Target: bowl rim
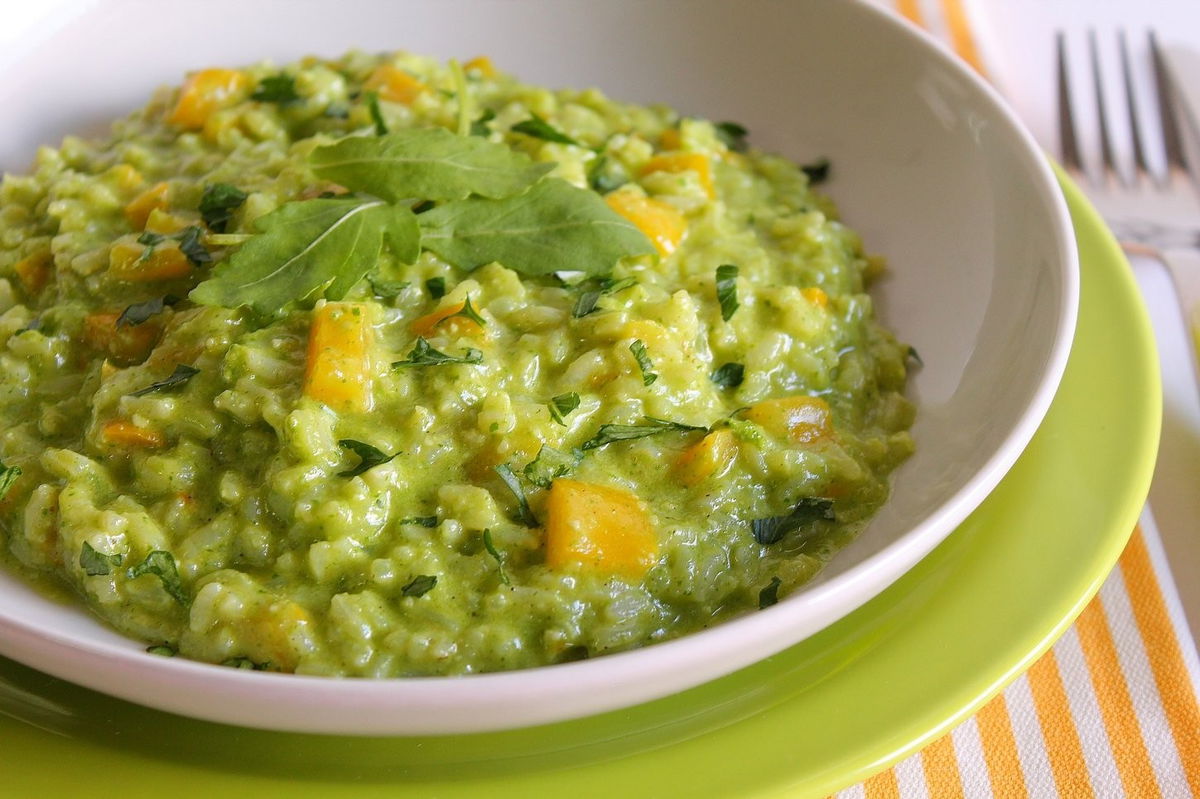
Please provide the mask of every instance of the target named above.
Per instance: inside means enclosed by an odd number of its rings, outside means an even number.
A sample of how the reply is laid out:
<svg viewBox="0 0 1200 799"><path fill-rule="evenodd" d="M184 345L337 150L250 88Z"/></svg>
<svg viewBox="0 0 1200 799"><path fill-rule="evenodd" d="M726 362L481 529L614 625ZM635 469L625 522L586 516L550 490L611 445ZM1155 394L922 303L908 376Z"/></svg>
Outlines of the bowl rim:
<svg viewBox="0 0 1200 799"><path fill-rule="evenodd" d="M681 637L593 659L510 671L436 677L338 678L242 670L179 658L163 658L118 642L76 638L61 631L42 629L0 608L0 652L40 670L127 700L207 720L282 731L358 735L445 735L513 729L571 719L625 707L686 689L737 670L814 633L868 601L910 569L948 535L983 501L1017 460L1045 416L1065 370L1079 310L1079 266L1070 214L1049 162L1030 133L994 87L922 29L867 0L847 0L844 4L870 17L967 82L1007 126L1037 194L1053 212L1050 227L1055 234L1057 275L1061 284L1054 335L1043 372L1012 429L973 477L899 538L845 570L772 606ZM96 660L86 673L69 665L83 653ZM672 687L666 691L651 686L670 675ZM737 653L716 664L712 650ZM818 618L816 626L797 624L801 615ZM821 615L837 608L845 609L825 621ZM801 634L780 635L782 629L801 629ZM569 706L555 701L570 696Z"/></svg>

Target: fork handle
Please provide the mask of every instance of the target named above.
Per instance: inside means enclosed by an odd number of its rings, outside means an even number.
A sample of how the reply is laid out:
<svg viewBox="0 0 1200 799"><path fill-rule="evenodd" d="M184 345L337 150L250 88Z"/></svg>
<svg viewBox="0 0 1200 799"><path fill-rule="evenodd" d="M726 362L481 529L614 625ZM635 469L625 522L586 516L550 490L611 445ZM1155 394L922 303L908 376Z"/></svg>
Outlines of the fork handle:
<svg viewBox="0 0 1200 799"><path fill-rule="evenodd" d="M1172 278L1190 340L1193 359L1193 367L1200 376L1200 250L1173 249L1160 252L1161 258Z"/></svg>

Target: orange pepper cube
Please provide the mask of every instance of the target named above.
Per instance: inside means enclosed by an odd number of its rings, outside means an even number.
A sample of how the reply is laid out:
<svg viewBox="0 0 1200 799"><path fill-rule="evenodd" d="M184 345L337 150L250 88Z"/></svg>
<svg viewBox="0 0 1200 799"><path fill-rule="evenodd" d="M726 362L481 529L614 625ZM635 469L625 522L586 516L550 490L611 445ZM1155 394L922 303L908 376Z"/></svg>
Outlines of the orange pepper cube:
<svg viewBox="0 0 1200 799"><path fill-rule="evenodd" d="M169 185L165 182L160 182L142 192L124 207L124 215L131 226L136 230L143 230L152 212L156 210L165 212L168 206Z"/></svg>
<svg viewBox="0 0 1200 799"><path fill-rule="evenodd" d="M703 438L683 451L675 462L676 475L685 486L691 487L711 478L723 476L732 465L738 454L738 445L732 432L726 429L721 429L708 434Z"/></svg>
<svg viewBox="0 0 1200 799"><path fill-rule="evenodd" d="M464 71L469 73L474 72L485 78L493 78L496 74L496 70L490 58L486 56L478 56L467 61L463 66Z"/></svg>
<svg viewBox="0 0 1200 799"><path fill-rule="evenodd" d="M754 405L743 414L743 418L759 425L774 435L787 437L798 443L809 443L833 437L832 415L828 404L818 397L794 396L763 401Z"/></svg>
<svg viewBox="0 0 1200 799"><path fill-rule="evenodd" d="M397 67L389 65L382 65L374 69L362 86L365 90L378 92L380 98L388 101L405 104L412 104L428 87L405 71Z"/></svg>
<svg viewBox="0 0 1200 799"><path fill-rule="evenodd" d="M102 429L102 439L108 444L119 447L156 448L164 446L166 441L163 435L155 430L143 428L126 421L115 420L105 423Z"/></svg>
<svg viewBox="0 0 1200 799"><path fill-rule="evenodd" d="M213 113L239 102L246 95L250 81L249 77L240 71L227 69L205 69L191 75L184 84L175 107L167 118L169 123L185 129L198 130L202 128Z"/></svg>
<svg viewBox="0 0 1200 799"><path fill-rule="evenodd" d="M821 308L827 308L829 300L827 293L822 289L818 287L808 287L801 290L801 295L812 304Z"/></svg>
<svg viewBox="0 0 1200 799"><path fill-rule="evenodd" d="M20 284L27 296L34 296L39 294L49 281L54 261L53 256L49 250L40 250L17 262L13 267Z"/></svg>
<svg viewBox="0 0 1200 799"><path fill-rule="evenodd" d="M94 349L107 355L120 363L131 363L143 361L158 341L161 330L157 323L150 321L137 325L116 326L120 314L116 312L92 313L84 318L83 337L85 342Z"/></svg>
<svg viewBox="0 0 1200 799"><path fill-rule="evenodd" d="M611 209L632 223L652 241L661 256L666 257L676 250L686 233L687 223L685 217L673 207L665 203L631 191L618 190L605 195L605 200Z"/></svg>
<svg viewBox="0 0 1200 799"><path fill-rule="evenodd" d="M414 335L426 338L430 337L436 332L444 332L453 336L470 336L477 337L486 335L486 331L474 320L465 316L456 316L466 307L465 302L438 309L414 320L410 325L410 330Z"/></svg>
<svg viewBox="0 0 1200 799"><path fill-rule="evenodd" d="M587 570L639 578L656 563L658 555L658 540L648 513L637 497L623 490L607 486L559 478L551 484L546 505L546 563L552 568L561 568L577 563Z"/></svg>
<svg viewBox="0 0 1200 799"><path fill-rule="evenodd" d="M362 412L371 409L372 379L370 368L370 346L373 332L368 316L367 306L355 303L329 302L313 311L307 350L306 370L303 385L303 394L340 411Z"/></svg>
<svg viewBox="0 0 1200 799"><path fill-rule="evenodd" d="M187 276L192 270L192 265L175 242L163 242L157 245L147 254L145 246L132 241L119 241L110 248L109 273L117 279L128 282L154 282L181 278Z"/></svg>
<svg viewBox="0 0 1200 799"><path fill-rule="evenodd" d="M641 174L646 175L655 172L665 172L674 173L695 172L710 199L715 197L715 190L712 178L710 159L702 153L688 152L690 153L673 153L661 154L653 157L641 168Z"/></svg>

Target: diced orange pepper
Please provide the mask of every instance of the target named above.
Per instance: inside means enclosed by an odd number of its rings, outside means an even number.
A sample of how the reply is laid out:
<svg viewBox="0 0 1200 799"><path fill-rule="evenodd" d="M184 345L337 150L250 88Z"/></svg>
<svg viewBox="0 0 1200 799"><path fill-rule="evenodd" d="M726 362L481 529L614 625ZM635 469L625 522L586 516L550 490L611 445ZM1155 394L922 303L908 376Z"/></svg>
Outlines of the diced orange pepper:
<svg viewBox="0 0 1200 799"><path fill-rule="evenodd" d="M560 478L551 483L546 504L546 564L552 568L561 568L575 563L589 570L638 578L654 565L658 556L658 540L648 513L637 497L621 489Z"/></svg>
<svg viewBox="0 0 1200 799"><path fill-rule="evenodd" d="M165 182L160 182L142 192L124 207L124 215L131 226L136 230L143 230L151 213L155 210L165 211L168 207L169 184Z"/></svg>
<svg viewBox="0 0 1200 799"><path fill-rule="evenodd" d="M832 414L827 403L821 398L802 395L761 401L744 412L743 418L759 425L774 435L786 436L799 443L809 443L833 437Z"/></svg>
<svg viewBox="0 0 1200 799"><path fill-rule="evenodd" d="M128 282L153 282L181 278L187 276L192 270L192 265L175 242L162 242L155 246L149 255L145 256L146 246L132 241L118 241L110 248L109 271L115 278Z"/></svg>
<svg viewBox="0 0 1200 799"><path fill-rule="evenodd" d="M678 150L682 145L682 138L681 131L677 128L668 128L661 133L660 138L660 144L663 150Z"/></svg>
<svg viewBox="0 0 1200 799"><path fill-rule="evenodd" d="M193 74L185 82L176 105L166 120L170 123L186 129L199 130L213 113L236 103L244 97L249 87L250 79L245 73L235 70L215 68L202 70Z"/></svg>
<svg viewBox="0 0 1200 799"><path fill-rule="evenodd" d="M138 325L128 325L117 327L119 313L113 312L89 314L84 320L83 337L85 342L94 349L105 354L122 363L131 363L143 361L158 341L161 331L160 326L152 320Z"/></svg>
<svg viewBox="0 0 1200 799"><path fill-rule="evenodd" d="M410 330L414 335L428 338L436 331L443 331L453 336L486 336L487 332L474 320L464 316L454 316L465 308L465 302L438 309L413 321L410 325Z"/></svg>
<svg viewBox="0 0 1200 799"><path fill-rule="evenodd" d="M166 235L178 233L190 225L199 223L190 221L182 217L167 212L159 208L153 208L145 221L144 229L149 232Z"/></svg>
<svg viewBox="0 0 1200 799"><path fill-rule="evenodd" d="M54 260L51 252L47 249L38 251L17 262L14 266L14 270L22 288L26 294L31 297L39 294L49 281Z"/></svg>
<svg viewBox="0 0 1200 799"><path fill-rule="evenodd" d="M137 426L127 421L114 420L105 423L102 429L102 437L105 442L116 446L125 447L159 448L165 445L166 441L164 436L158 431Z"/></svg>
<svg viewBox="0 0 1200 799"><path fill-rule="evenodd" d="M496 70L490 58L486 56L478 56L466 62L463 66L464 71L469 72L474 71L486 78L493 78L496 74Z"/></svg>
<svg viewBox="0 0 1200 799"><path fill-rule="evenodd" d="M645 175L655 172L681 173L690 171L696 173L709 198L715 197L715 189L712 180L711 166L709 157L702 153L691 152L687 153L671 153L661 154L653 157L641 168L641 174Z"/></svg>
<svg viewBox="0 0 1200 799"><path fill-rule="evenodd" d="M381 99L397 103L410 104L416 100L428 87L402 69L391 65L381 65L373 70L363 85L364 90L377 91Z"/></svg>
<svg viewBox="0 0 1200 799"><path fill-rule="evenodd" d="M801 290L801 294L812 304L825 309L828 305L829 299L827 293L822 289L818 287L809 287Z"/></svg>
<svg viewBox="0 0 1200 799"><path fill-rule="evenodd" d="M369 361L373 331L368 316L368 306L354 303L330 302L314 310L309 334L303 394L340 411L362 412L370 409L372 379Z"/></svg>
<svg viewBox="0 0 1200 799"><path fill-rule="evenodd" d="M686 233L687 223L685 217L673 207L667 204L631 191L619 190L611 192L605 196L605 200L611 209L631 222L653 242L660 255L667 256L674 252Z"/></svg>
<svg viewBox="0 0 1200 799"><path fill-rule="evenodd" d="M738 447L733 433L726 428L712 432L683 451L675 463L676 474L683 484L690 487L698 484L710 478L720 477L726 473L737 457Z"/></svg>

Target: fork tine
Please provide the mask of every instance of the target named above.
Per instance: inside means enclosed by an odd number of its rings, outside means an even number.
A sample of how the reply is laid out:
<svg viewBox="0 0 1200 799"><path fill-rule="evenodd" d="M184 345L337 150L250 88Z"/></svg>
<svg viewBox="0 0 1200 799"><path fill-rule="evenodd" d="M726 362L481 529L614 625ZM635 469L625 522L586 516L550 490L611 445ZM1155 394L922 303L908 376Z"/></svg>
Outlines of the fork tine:
<svg viewBox="0 0 1200 799"><path fill-rule="evenodd" d="M1091 66L1091 70L1096 103L1102 162L1104 170L1122 179L1116 164L1108 121L1107 111L1103 88L1104 84L1101 70L1096 33L1094 29L1090 29L1088 35L1088 43Z"/></svg>
<svg viewBox="0 0 1200 799"><path fill-rule="evenodd" d="M1132 74L1132 70L1126 34L1124 30L1119 30L1118 37L1122 74L1129 120L1135 166L1139 173L1148 175L1150 170L1142 138L1135 89Z"/></svg>
<svg viewBox="0 0 1200 799"><path fill-rule="evenodd" d="M1164 147L1169 168L1187 169L1186 157L1176 117L1175 103L1162 54L1155 34L1152 30L1149 35L1152 63L1153 67L1152 71L1158 103Z"/></svg>
<svg viewBox="0 0 1200 799"><path fill-rule="evenodd" d="M1080 154L1079 145L1072 110L1072 101L1067 64L1065 34L1061 30L1056 34L1058 105L1060 145L1060 153L1064 166L1069 170L1082 172L1084 168Z"/></svg>

